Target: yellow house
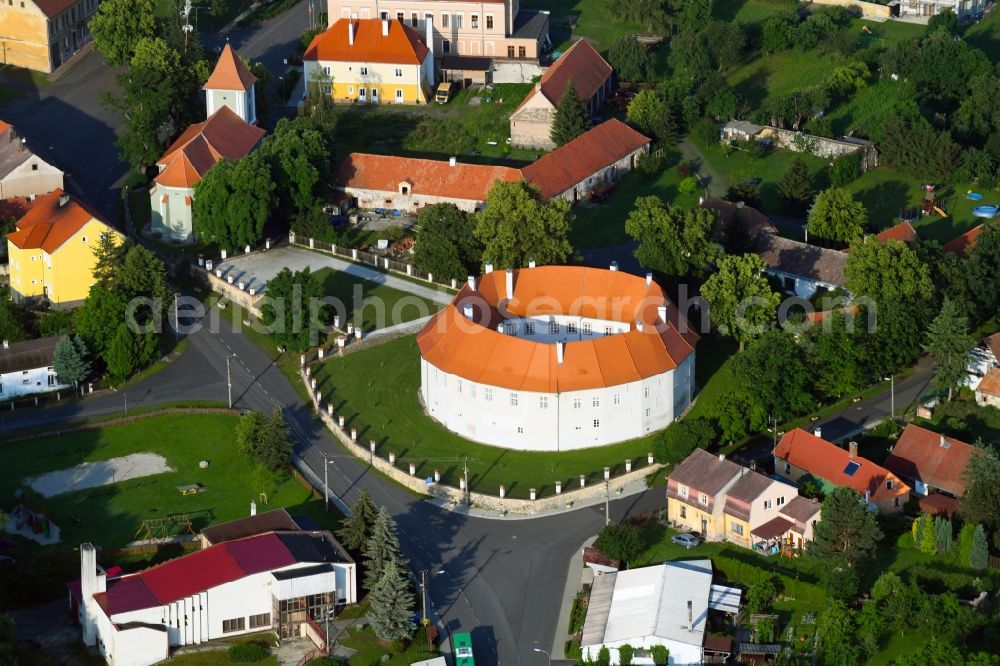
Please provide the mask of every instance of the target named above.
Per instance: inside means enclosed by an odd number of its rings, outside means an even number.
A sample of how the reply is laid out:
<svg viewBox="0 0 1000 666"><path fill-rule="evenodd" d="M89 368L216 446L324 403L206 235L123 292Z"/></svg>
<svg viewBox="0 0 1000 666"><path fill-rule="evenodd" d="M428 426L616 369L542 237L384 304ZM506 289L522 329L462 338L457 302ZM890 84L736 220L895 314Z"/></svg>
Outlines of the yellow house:
<svg viewBox="0 0 1000 666"><path fill-rule="evenodd" d="M64 308L78 306L86 297L94 281L92 273L95 262L94 251L102 234L111 233L121 242L121 235L101 219L98 214L58 189L37 199L31 209L17 224L17 229L7 236L10 274L10 286L13 297L19 301L45 298L55 307Z"/></svg>
<svg viewBox="0 0 1000 666"><path fill-rule="evenodd" d="M307 87L318 87L320 94L329 95L335 102L350 103L362 103L427 104L432 97L434 81L434 61L432 52L416 32L399 20L359 19L345 19L337 21L328 29L314 38L307 49L304 58L304 74Z"/></svg>
<svg viewBox="0 0 1000 666"><path fill-rule="evenodd" d="M0 64L8 64L49 73L55 70L91 40L88 24L89 20L97 11L99 4L98 0L8 0L0 3Z"/></svg>

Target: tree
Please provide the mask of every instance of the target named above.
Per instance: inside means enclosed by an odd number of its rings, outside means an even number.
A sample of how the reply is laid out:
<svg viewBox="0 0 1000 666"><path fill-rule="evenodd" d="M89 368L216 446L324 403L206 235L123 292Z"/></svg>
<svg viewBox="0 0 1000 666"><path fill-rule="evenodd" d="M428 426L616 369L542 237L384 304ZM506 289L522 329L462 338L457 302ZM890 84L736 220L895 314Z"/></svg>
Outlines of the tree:
<svg viewBox="0 0 1000 666"><path fill-rule="evenodd" d="M371 534L371 530L378 510L367 489L362 488L357 499L351 509L350 514L344 521L336 534L344 546L353 551L360 551L367 542Z"/></svg>
<svg viewBox="0 0 1000 666"><path fill-rule="evenodd" d="M675 421L670 424L659 438L654 441L653 448L658 461L665 464L676 464L682 461L696 448L706 449L715 439L716 433L713 423L707 418L698 417Z"/></svg>
<svg viewBox="0 0 1000 666"><path fill-rule="evenodd" d="M966 484L966 490L958 508L964 522L984 525L991 530L997 526L997 520L1000 515L1000 458L994 449L977 440L962 477Z"/></svg>
<svg viewBox="0 0 1000 666"><path fill-rule="evenodd" d="M15 621L9 614L2 614L0 617L0 666L17 666L18 662L15 648L17 640Z"/></svg>
<svg viewBox="0 0 1000 666"><path fill-rule="evenodd" d="M873 239L869 239L852 247L845 266L848 290L856 297L864 296L878 303L880 319L885 306L892 303L912 304L916 302L932 302L935 292L929 268L914 250L899 241L879 242Z"/></svg>
<svg viewBox="0 0 1000 666"><path fill-rule="evenodd" d="M637 40L637 35L623 35L614 42L608 52L608 61L612 66L617 74L619 81L642 82L650 79L654 64L654 59L651 52Z"/></svg>
<svg viewBox="0 0 1000 666"><path fill-rule="evenodd" d="M88 358L89 353L85 343L79 335L61 337L55 347L53 354L53 367L60 383L76 385L90 375L91 365Z"/></svg>
<svg viewBox="0 0 1000 666"><path fill-rule="evenodd" d="M868 67L864 62L852 61L833 68L827 82L827 86L833 96L840 98L847 98L858 90L867 86L870 73ZM835 186L844 186L835 182Z"/></svg>
<svg viewBox="0 0 1000 666"><path fill-rule="evenodd" d="M258 414L253 418L246 420L249 414L241 419L240 425L245 427L237 430L237 440L241 450L250 455L268 471L275 472L284 469L289 465L293 446L290 439L290 432L280 405L275 405L270 417L265 418Z"/></svg>
<svg viewBox="0 0 1000 666"><path fill-rule="evenodd" d="M949 7L929 17L926 29L927 34L940 31L950 34L955 34L958 26L958 19L955 13Z"/></svg>
<svg viewBox="0 0 1000 666"><path fill-rule="evenodd" d="M262 151L257 151L236 162L231 162L224 159L215 164L195 187L195 199L198 203L193 209L193 227L198 237L203 240L214 240L225 248L238 248L255 243L261 239L264 225L274 208L276 188L267 159ZM308 197L300 192L296 195L303 199ZM289 187L299 187L293 183L288 183Z"/></svg>
<svg viewBox="0 0 1000 666"><path fill-rule="evenodd" d="M937 547L937 537L935 530L933 517L926 515L922 517L923 527L920 532L921 539L917 546L922 553L929 554L935 554Z"/></svg>
<svg viewBox="0 0 1000 666"><path fill-rule="evenodd" d="M627 120L641 132L665 142L670 140L676 133L676 127L671 113L664 98L655 90L647 88L639 91L629 103L627 109Z"/></svg>
<svg viewBox="0 0 1000 666"><path fill-rule="evenodd" d="M594 545L599 550L608 556L626 564L632 562L640 555L644 548L644 544L640 530L636 526L627 524L611 524L603 528Z"/></svg>
<svg viewBox="0 0 1000 666"><path fill-rule="evenodd" d="M470 274L477 274L482 261L482 244L473 233L474 223L471 215L461 210L453 204L445 203L424 207L418 215L417 222L418 229L413 250L413 262L420 269L442 279L463 281Z"/></svg>
<svg viewBox="0 0 1000 666"><path fill-rule="evenodd" d="M794 14L772 16L763 22L761 36L761 47L764 52L771 54L786 50L793 46L795 38L795 31L799 18Z"/></svg>
<svg viewBox="0 0 1000 666"><path fill-rule="evenodd" d="M126 251L122 264L116 273L112 283L113 289L125 295L129 299L140 297L155 299L166 299L169 293L167 282L165 265L157 255L147 248L140 245L131 245Z"/></svg>
<svg viewBox="0 0 1000 666"><path fill-rule="evenodd" d="M91 19L88 25L96 47L104 56L107 63L112 66L122 66L127 64L135 54L137 41L152 38L157 34L157 28L155 0L104 0L99 4L98 11Z"/></svg>
<svg viewBox="0 0 1000 666"><path fill-rule="evenodd" d="M809 214L808 225L810 234L820 239L850 244L858 240L864 235L868 222L868 216L863 204L853 199L847 191L839 188L830 188L819 193Z"/></svg>
<svg viewBox="0 0 1000 666"><path fill-rule="evenodd" d="M747 590L746 599L747 612L751 614L757 614L766 613L771 607L777 595L777 589L772 579L762 579L754 582L750 584Z"/></svg>
<svg viewBox="0 0 1000 666"><path fill-rule="evenodd" d="M669 651L664 645L656 644L651 646L650 651L654 666L668 666L669 660Z"/></svg>
<svg viewBox="0 0 1000 666"><path fill-rule="evenodd" d="M975 347L976 341L968 332L967 318L960 313L955 302L946 297L943 302L940 312L928 327L924 349L935 363L935 371L934 382L937 389L947 390L950 401L954 390L961 382L966 373L965 367L969 352Z"/></svg>
<svg viewBox="0 0 1000 666"><path fill-rule="evenodd" d="M256 459L260 446L260 436L264 423L264 417L258 412L252 411L244 414L240 417L235 430L236 440L237 446L241 453L247 457L252 459Z"/></svg>
<svg viewBox="0 0 1000 666"><path fill-rule="evenodd" d="M777 306L780 301L780 295L773 291L767 280L762 274L764 262L756 253L736 256L725 256L718 261L718 270L708 278L702 286L701 293L708 305L711 319L721 334L733 337L739 342L741 352L747 343L761 336L769 323L774 321Z"/></svg>
<svg viewBox="0 0 1000 666"><path fill-rule="evenodd" d="M116 276L124 261L126 253L130 246L128 240L121 240L118 235L110 232L104 232L99 235L98 243L94 250L95 263L92 272L94 284L106 288L113 288Z"/></svg>
<svg viewBox="0 0 1000 666"><path fill-rule="evenodd" d="M839 188L846 187L858 178L860 171L859 156L855 153L840 156L834 161L830 169L830 178L833 186Z"/></svg>
<svg viewBox="0 0 1000 666"><path fill-rule="evenodd" d="M410 584L404 572L404 567L394 558L390 558L386 563L377 581L371 590L369 610L366 616L373 633L382 640L393 641L403 641L412 637L414 626L412 618L414 611L414 599Z"/></svg>
<svg viewBox="0 0 1000 666"><path fill-rule="evenodd" d="M26 340L29 336L25 320L25 311L10 299L8 286L0 286L0 338L9 342L17 342Z"/></svg>
<svg viewBox="0 0 1000 666"><path fill-rule="evenodd" d="M109 345L103 356L112 384L118 385L132 375L140 366L139 362L141 351L139 342L134 334L129 329L126 324L122 323L116 328L114 337L110 340Z"/></svg>
<svg viewBox="0 0 1000 666"><path fill-rule="evenodd" d="M293 273L286 267L268 282L267 297L261 307L263 322L275 340L291 348L300 350L316 344L319 332L325 325L325 308L320 306L319 301L323 296L323 288L312 274L309 267Z"/></svg>
<svg viewBox="0 0 1000 666"><path fill-rule="evenodd" d="M306 211L319 206L330 181L331 150L324 135L306 118L297 118L293 120L282 118L271 135L263 143L261 151L270 163L270 172L276 185L277 197L283 210Z"/></svg>
<svg viewBox="0 0 1000 666"><path fill-rule="evenodd" d="M947 130L936 131L922 116L915 122L896 117L891 117L881 128L877 137L880 147L881 161L886 165L913 177L932 182L950 181L960 156L961 151Z"/></svg>
<svg viewBox="0 0 1000 666"><path fill-rule="evenodd" d="M833 600L828 603L818 619L817 626L823 663L833 666L853 666L863 661L857 641L857 614L852 610L841 600Z"/></svg>
<svg viewBox="0 0 1000 666"><path fill-rule="evenodd" d="M854 391L861 387L865 381L863 336L859 333L854 331L851 322L843 312L835 311L824 325L815 327L810 338L812 345L810 356L811 363L815 377L815 387L825 398L838 398Z"/></svg>
<svg viewBox="0 0 1000 666"><path fill-rule="evenodd" d="M976 524L971 550L970 550L968 561L968 566L974 569L985 569L988 562L988 547L985 530L981 524Z"/></svg>
<svg viewBox="0 0 1000 666"><path fill-rule="evenodd" d="M781 420L806 412L813 406L813 400L808 391L811 375L802 350L793 340L780 331L769 331L744 352L733 358L732 369L738 388L757 403L755 410L758 414L762 412Z"/></svg>
<svg viewBox="0 0 1000 666"><path fill-rule="evenodd" d="M809 553L830 564L842 564L848 568L855 568L873 556L876 546L883 536L874 514L868 510L859 494L851 488L838 487L826 497L822 505L820 521L814 527L814 540L808 544Z"/></svg>
<svg viewBox="0 0 1000 666"><path fill-rule="evenodd" d="M372 592L375 586L382 577L390 563L395 562L398 566L405 567L407 562L403 557L400 548L396 524L386 508L382 506L377 511L374 522L371 527L371 533L363 549L363 553L365 573L364 588Z"/></svg>
<svg viewBox="0 0 1000 666"><path fill-rule="evenodd" d="M92 286L84 303L75 313L75 324L78 334L83 337L89 349L101 358L110 345L118 330L118 324L122 321L127 305L127 296L117 291L96 285Z"/></svg>
<svg viewBox="0 0 1000 666"><path fill-rule="evenodd" d="M633 656L636 649L629 644L625 643L618 646L617 650L618 652L618 662L619 666L631 666Z"/></svg>
<svg viewBox="0 0 1000 666"><path fill-rule="evenodd" d="M985 226L976 239L976 243L964 265L966 281L980 319L985 319L996 315L1000 308L1000 226Z"/></svg>
<svg viewBox="0 0 1000 666"><path fill-rule="evenodd" d="M731 391L721 397L712 416L716 419L720 438L730 444L764 428L766 424L767 412L757 397L746 388Z"/></svg>
<svg viewBox="0 0 1000 666"><path fill-rule="evenodd" d="M488 194L485 209L478 214L473 235L484 245L483 258L500 268L515 268L526 266L531 258L540 265L564 263L572 256L572 248L567 238L573 216L570 205L565 199L559 198L547 203L542 201L540 189L524 181L510 182L496 181Z"/></svg>
<svg viewBox="0 0 1000 666"><path fill-rule="evenodd" d="M572 77L567 82L562 95L558 101L555 109L550 136L551 140L558 146L562 146L583 133L589 129L591 122L590 117L583 102L578 95Z"/></svg>
<svg viewBox="0 0 1000 666"><path fill-rule="evenodd" d="M934 517L934 527L936 539L936 551L938 555L946 556L951 552L953 543L953 530L950 518L939 516Z"/></svg>
<svg viewBox="0 0 1000 666"><path fill-rule="evenodd" d="M595 666L610 666L610 651L606 646L602 646L598 651L598 655L594 662Z"/></svg>
<svg viewBox="0 0 1000 666"><path fill-rule="evenodd" d="M645 196L637 199L625 223L625 232L640 243L634 254L640 264L671 276L701 276L720 254L714 239L718 224L718 214L702 207L685 210L671 206L657 196Z"/></svg>

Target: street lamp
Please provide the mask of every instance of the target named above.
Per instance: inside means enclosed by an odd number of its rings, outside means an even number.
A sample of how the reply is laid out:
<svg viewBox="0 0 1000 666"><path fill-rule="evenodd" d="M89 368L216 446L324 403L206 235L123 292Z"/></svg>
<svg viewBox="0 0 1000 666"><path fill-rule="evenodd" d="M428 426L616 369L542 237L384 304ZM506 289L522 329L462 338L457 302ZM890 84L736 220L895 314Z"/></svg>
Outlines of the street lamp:
<svg viewBox="0 0 1000 666"><path fill-rule="evenodd" d="M890 413L892 422L895 420L895 412L894 389L894 374L890 374L888 379L890 380L890 389L891 407L891 411Z"/></svg>
<svg viewBox="0 0 1000 666"><path fill-rule="evenodd" d="M227 354L226 358L227 374L228 403L230 410L233 406L232 389L231 375L230 362L231 358L235 358L237 354Z"/></svg>
<svg viewBox="0 0 1000 666"><path fill-rule="evenodd" d="M427 601L428 597L427 592L427 580L429 573L427 570L421 570L421 579L420 583L422 600L422 626L426 626L429 622L427 612ZM439 570L432 575L440 575L446 572L443 570Z"/></svg>
<svg viewBox="0 0 1000 666"><path fill-rule="evenodd" d="M540 648L532 648L532 651L535 652L542 653L546 655L548 660L548 663L551 664L551 654L547 651Z"/></svg>

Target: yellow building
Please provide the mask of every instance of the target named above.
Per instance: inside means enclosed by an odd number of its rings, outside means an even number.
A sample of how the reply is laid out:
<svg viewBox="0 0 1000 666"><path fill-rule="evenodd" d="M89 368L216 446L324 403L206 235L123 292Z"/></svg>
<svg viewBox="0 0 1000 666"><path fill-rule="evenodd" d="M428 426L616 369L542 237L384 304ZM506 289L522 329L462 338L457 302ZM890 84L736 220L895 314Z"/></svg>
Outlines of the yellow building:
<svg viewBox="0 0 1000 666"><path fill-rule="evenodd" d="M9 0L0 4L0 64L8 64L49 73L55 70L92 39L87 24L97 11L99 4L98 0Z"/></svg>
<svg viewBox="0 0 1000 666"><path fill-rule="evenodd" d="M17 224L17 229L7 236L11 291L14 298L19 301L45 298L55 307L64 308L79 305L86 297L94 281L92 273L95 262L94 251L102 234L113 233L121 243L122 237L96 213L60 190L55 191L37 199L30 210Z"/></svg>
<svg viewBox="0 0 1000 666"><path fill-rule="evenodd" d="M364 103L427 104L432 97L434 81L434 62L431 50L415 31L398 20L361 19L357 20L341 19L313 39L304 55L304 75L307 86L331 97L335 102L350 103Z"/></svg>

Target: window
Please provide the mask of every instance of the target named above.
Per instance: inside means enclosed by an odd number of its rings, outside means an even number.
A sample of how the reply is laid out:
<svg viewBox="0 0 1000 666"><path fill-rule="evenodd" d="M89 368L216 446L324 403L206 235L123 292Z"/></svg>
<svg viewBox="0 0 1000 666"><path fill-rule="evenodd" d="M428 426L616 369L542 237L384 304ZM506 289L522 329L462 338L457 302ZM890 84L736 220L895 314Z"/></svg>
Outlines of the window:
<svg viewBox="0 0 1000 666"><path fill-rule="evenodd" d="M381 12L380 13L380 18L383 20L388 20L388 12L384 11L383 11Z"/></svg>
<svg viewBox="0 0 1000 666"><path fill-rule="evenodd" d="M486 15L486 29L489 30L493 30L494 24L494 19L493 15Z"/></svg>
<svg viewBox="0 0 1000 666"><path fill-rule="evenodd" d="M768 511L772 509L773 504L771 500L765 500L764 503L764 509Z"/></svg>
<svg viewBox="0 0 1000 666"><path fill-rule="evenodd" d="M507 47L507 54L508 58L514 58L515 54L515 47L511 45Z"/></svg>
<svg viewBox="0 0 1000 666"><path fill-rule="evenodd" d="M327 95L331 95L332 93L332 86L329 84L324 84L322 87L322 94Z"/></svg>
<svg viewBox="0 0 1000 666"><path fill-rule="evenodd" d="M82 241L85 245L88 241L88 240L87 236L83 236L82 239Z"/></svg>
<svg viewBox="0 0 1000 666"><path fill-rule="evenodd" d="M575 323L568 323L567 325L567 329L568 333L573 334L577 333L577 327Z"/></svg>
<svg viewBox="0 0 1000 666"><path fill-rule="evenodd" d="M683 484L678 484L678 494L682 497L687 498L689 494L688 487Z"/></svg>
<svg viewBox="0 0 1000 666"><path fill-rule="evenodd" d="M535 334L534 323L532 322L525 322L524 327L524 334L528 336L532 336Z"/></svg>
<svg viewBox="0 0 1000 666"><path fill-rule="evenodd" d="M458 394L462 394L463 390L463 384L462 380L458 380L457 386L457 390Z"/></svg>
<svg viewBox="0 0 1000 666"><path fill-rule="evenodd" d="M479 26L479 16L476 14L471 14L471 28L474 30L478 30Z"/></svg>
<svg viewBox="0 0 1000 666"><path fill-rule="evenodd" d="M366 89L363 87L359 87L358 98L361 102L366 100Z"/></svg>
<svg viewBox="0 0 1000 666"><path fill-rule="evenodd" d="M463 22L464 14L455 14L454 17L454 26L457 30L461 30L463 27Z"/></svg>
<svg viewBox="0 0 1000 666"><path fill-rule="evenodd" d="M442 15L442 27L444 28L448 28L449 26L449 14L445 13L443 14Z"/></svg>
<svg viewBox="0 0 1000 666"><path fill-rule="evenodd" d="M777 498L776 502L777 506L781 506L785 504L785 500L784 496L781 496Z"/></svg>
<svg viewBox="0 0 1000 666"><path fill-rule="evenodd" d="M523 434L524 432L524 430L522 426L518 426L517 429L517 433L519 434Z"/></svg>
<svg viewBox="0 0 1000 666"><path fill-rule="evenodd" d="M401 22L404 21L404 14L402 11L398 11L396 15L397 20Z"/></svg>
<svg viewBox="0 0 1000 666"><path fill-rule="evenodd" d="M442 52L445 53L450 53L450 41L448 40L443 40L442 43Z"/></svg>
<svg viewBox="0 0 1000 666"><path fill-rule="evenodd" d="M245 630L245 618L243 617L238 618L223 620L223 633L228 633L236 631L241 631Z"/></svg>
<svg viewBox="0 0 1000 666"><path fill-rule="evenodd" d="M582 400L579 398L574 398L573 401L573 407L574 409L578 409L582 407Z"/></svg>
<svg viewBox="0 0 1000 666"><path fill-rule="evenodd" d="M619 394L614 394L613 399L613 405L620 405L621 401L621 395Z"/></svg>
<svg viewBox="0 0 1000 666"><path fill-rule="evenodd" d="M600 426L600 420L598 419L594 419L593 422L593 427L595 428L599 428Z"/></svg>
<svg viewBox="0 0 1000 666"><path fill-rule="evenodd" d="M412 12L414 13L411 13L411 27L415 28L418 27L418 15L416 12Z"/></svg>
<svg viewBox="0 0 1000 666"><path fill-rule="evenodd" d="M592 327L591 323L584 323L583 326L583 330L584 334L588 336L592 334Z"/></svg>
<svg viewBox="0 0 1000 666"><path fill-rule="evenodd" d="M485 398L487 402L492 402L493 398L493 388L489 387L488 386L485 390Z"/></svg>
<svg viewBox="0 0 1000 666"><path fill-rule="evenodd" d="M699 502L703 505L708 505L708 497L705 493L700 493L699 498Z"/></svg>
<svg viewBox="0 0 1000 666"><path fill-rule="evenodd" d="M249 619L249 625L251 629L254 629L264 627L269 627L271 623L271 617L270 613L262 613L264 614L252 615Z"/></svg>
<svg viewBox="0 0 1000 666"><path fill-rule="evenodd" d="M735 534L742 536L744 535L744 525L732 520L730 530Z"/></svg>
<svg viewBox="0 0 1000 666"><path fill-rule="evenodd" d="M595 396L592 400L592 407L597 408L600 406L600 398Z"/></svg>
<svg viewBox="0 0 1000 666"><path fill-rule="evenodd" d="M510 406L517 407L519 402L519 397L517 393L510 393Z"/></svg>
<svg viewBox="0 0 1000 666"><path fill-rule="evenodd" d="M504 332L509 335L514 335L516 331L516 324L508 323L504 325Z"/></svg>
<svg viewBox="0 0 1000 666"><path fill-rule="evenodd" d="M889 491L893 489L893 483L892 479L887 479L886 483L886 487Z"/></svg>
<svg viewBox="0 0 1000 666"><path fill-rule="evenodd" d="M49 387L54 387L56 384L56 377L57 376L49 374L47 378L47 383Z"/></svg>
<svg viewBox="0 0 1000 666"><path fill-rule="evenodd" d="M605 326L604 329L604 334L607 335L611 335L613 330L611 326Z"/></svg>
<svg viewBox="0 0 1000 666"><path fill-rule="evenodd" d="M348 89L348 93L349 95L353 95L354 93L354 88L353 86L349 86Z"/></svg>
<svg viewBox="0 0 1000 666"><path fill-rule="evenodd" d="M786 461L784 463L784 470L785 474L790 473L790 463Z"/></svg>
<svg viewBox="0 0 1000 666"><path fill-rule="evenodd" d="M31 170L33 171L37 171L38 169L38 165L36 164L32 164L31 166Z"/></svg>
<svg viewBox="0 0 1000 666"><path fill-rule="evenodd" d="M647 417L648 418L650 416L651 412L650 408L645 408L645 417Z"/></svg>
<svg viewBox="0 0 1000 666"><path fill-rule="evenodd" d="M554 321L549 321L549 334L559 334L559 326L558 322Z"/></svg>
<svg viewBox="0 0 1000 666"><path fill-rule="evenodd" d="M395 94L395 98L397 102L398 103L402 102L404 98L402 89L396 89Z"/></svg>
<svg viewBox="0 0 1000 666"><path fill-rule="evenodd" d="M325 75L330 76L331 74L331 68L327 66L324 66L323 69Z"/></svg>
<svg viewBox="0 0 1000 666"><path fill-rule="evenodd" d="M360 66L360 75L363 76L367 76L368 74L368 69L366 66L362 66L361 68Z"/></svg>
<svg viewBox="0 0 1000 666"><path fill-rule="evenodd" d="M395 73L396 78L400 78L404 75L401 68L395 68L394 74Z"/></svg>
<svg viewBox="0 0 1000 666"><path fill-rule="evenodd" d="M518 57L524 59L522 58L526 58L526 47L522 46L518 46Z"/></svg>
<svg viewBox="0 0 1000 666"><path fill-rule="evenodd" d="M650 396L650 391L648 386L644 387L644 398L647 398L647 400Z"/></svg>
<svg viewBox="0 0 1000 666"><path fill-rule="evenodd" d="M686 519L686 506L682 505L680 507L679 517L682 519Z"/></svg>
<svg viewBox="0 0 1000 666"><path fill-rule="evenodd" d="M545 396L541 396L539 399L539 408L544 410L548 408L548 398Z"/></svg>
<svg viewBox="0 0 1000 666"><path fill-rule="evenodd" d="M469 394L472 399L476 398L476 388L475 384L470 384Z"/></svg>

